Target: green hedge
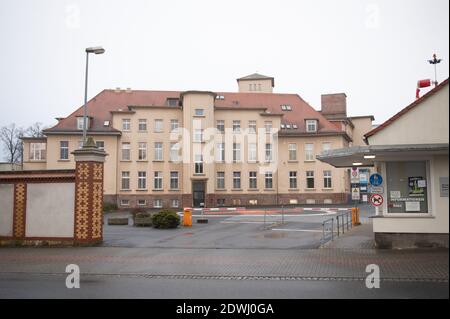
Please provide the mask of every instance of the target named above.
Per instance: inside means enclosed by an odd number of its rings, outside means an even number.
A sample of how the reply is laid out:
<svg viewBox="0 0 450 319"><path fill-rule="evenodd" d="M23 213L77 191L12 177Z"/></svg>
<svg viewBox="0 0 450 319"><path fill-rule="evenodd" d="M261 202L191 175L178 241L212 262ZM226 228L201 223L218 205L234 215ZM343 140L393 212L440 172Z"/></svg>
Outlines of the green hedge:
<svg viewBox="0 0 450 319"><path fill-rule="evenodd" d="M106 212L114 211L118 210L118 208L117 204L111 203L104 203L103 206L103 211Z"/></svg>
<svg viewBox="0 0 450 319"><path fill-rule="evenodd" d="M176 212L171 210L162 210L152 216L152 224L154 228L165 229L176 228L179 226L180 222L180 218Z"/></svg>

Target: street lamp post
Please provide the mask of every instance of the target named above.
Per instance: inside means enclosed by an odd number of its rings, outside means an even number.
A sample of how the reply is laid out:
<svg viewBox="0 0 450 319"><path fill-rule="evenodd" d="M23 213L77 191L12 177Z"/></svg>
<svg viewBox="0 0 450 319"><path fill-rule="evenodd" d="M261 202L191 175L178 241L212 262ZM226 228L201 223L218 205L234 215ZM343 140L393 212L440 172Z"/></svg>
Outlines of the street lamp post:
<svg viewBox="0 0 450 319"><path fill-rule="evenodd" d="M86 143L87 131L87 99L88 77L88 71L89 53L99 54L103 54L105 51L105 49L101 47L88 47L90 48L86 48L86 60L85 81L85 92L83 110L83 145L84 147Z"/></svg>

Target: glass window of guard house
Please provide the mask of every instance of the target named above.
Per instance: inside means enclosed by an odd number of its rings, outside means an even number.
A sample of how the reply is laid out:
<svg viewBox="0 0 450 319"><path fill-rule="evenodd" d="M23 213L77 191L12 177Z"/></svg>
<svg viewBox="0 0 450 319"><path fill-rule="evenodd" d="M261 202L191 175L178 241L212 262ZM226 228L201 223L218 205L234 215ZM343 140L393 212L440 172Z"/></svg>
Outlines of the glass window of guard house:
<svg viewBox="0 0 450 319"><path fill-rule="evenodd" d="M406 162L386 162L386 183L387 187L386 191L388 199L387 204L389 213L428 213L428 200L427 189L428 185L427 176L427 166L425 161L410 161Z"/></svg>

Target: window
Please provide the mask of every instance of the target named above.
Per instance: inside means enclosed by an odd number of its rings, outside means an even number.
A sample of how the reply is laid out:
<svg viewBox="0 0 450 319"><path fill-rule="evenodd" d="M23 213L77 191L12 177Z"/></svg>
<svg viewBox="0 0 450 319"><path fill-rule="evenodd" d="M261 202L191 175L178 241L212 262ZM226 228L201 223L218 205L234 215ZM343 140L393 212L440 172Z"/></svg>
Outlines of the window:
<svg viewBox="0 0 450 319"><path fill-rule="evenodd" d="M154 160L158 161L162 161L163 159L163 143L161 142L155 142L154 145Z"/></svg>
<svg viewBox="0 0 450 319"><path fill-rule="evenodd" d="M103 150L104 150L105 146L104 141L97 141L95 142L98 149Z"/></svg>
<svg viewBox="0 0 450 319"><path fill-rule="evenodd" d="M153 207L156 208L162 208L162 200L160 199L155 199L153 202Z"/></svg>
<svg viewBox="0 0 450 319"><path fill-rule="evenodd" d="M240 189L241 187L241 172L233 172L233 188L236 189Z"/></svg>
<svg viewBox="0 0 450 319"><path fill-rule="evenodd" d="M170 106L175 107L173 106L178 106L179 100L178 98L168 98L167 101L167 105Z"/></svg>
<svg viewBox="0 0 450 319"><path fill-rule="evenodd" d="M250 134L255 134L257 131L257 122L255 120L251 120L250 122L249 120L248 126L248 130Z"/></svg>
<svg viewBox="0 0 450 319"><path fill-rule="evenodd" d="M332 188L332 174L330 170L327 170L323 172L324 180L324 188Z"/></svg>
<svg viewBox="0 0 450 319"><path fill-rule="evenodd" d="M253 85L251 84L249 84L249 91L253 91Z"/></svg>
<svg viewBox="0 0 450 319"><path fill-rule="evenodd" d="M45 160L46 158L46 143L30 143L30 155L29 153L30 160Z"/></svg>
<svg viewBox="0 0 450 319"><path fill-rule="evenodd" d="M249 143L248 146L248 162L256 162L257 160L257 144L255 143Z"/></svg>
<svg viewBox="0 0 450 319"><path fill-rule="evenodd" d="M179 128L179 121L176 119L171 119L170 122L170 131L173 132L178 132Z"/></svg>
<svg viewBox="0 0 450 319"><path fill-rule="evenodd" d="M194 142L203 142L203 129L194 129Z"/></svg>
<svg viewBox="0 0 450 319"><path fill-rule="evenodd" d="M225 189L225 173L223 172L217 172L216 175L216 188L219 189Z"/></svg>
<svg viewBox="0 0 450 319"><path fill-rule="evenodd" d="M271 133L272 129L272 121L265 121L264 124L265 129L265 133Z"/></svg>
<svg viewBox="0 0 450 319"><path fill-rule="evenodd" d="M105 120L104 123L104 127L108 127L110 125L110 121L109 120Z"/></svg>
<svg viewBox="0 0 450 319"><path fill-rule="evenodd" d="M171 207L174 208L178 208L179 206L179 200L177 199L172 199L171 202Z"/></svg>
<svg viewBox="0 0 450 319"><path fill-rule="evenodd" d="M78 143L78 149L84 148L83 147L83 140L79 140Z"/></svg>
<svg viewBox="0 0 450 319"><path fill-rule="evenodd" d="M60 160L68 160L69 158L69 142L67 141L60 141Z"/></svg>
<svg viewBox="0 0 450 319"><path fill-rule="evenodd" d="M225 131L225 124L224 120L217 120L216 123L216 128L220 133L224 133Z"/></svg>
<svg viewBox="0 0 450 319"><path fill-rule="evenodd" d="M128 171L122 171L121 176L121 189L124 190L129 190L130 188L130 172Z"/></svg>
<svg viewBox="0 0 450 319"><path fill-rule="evenodd" d="M145 199L138 199L137 204L139 206L146 206L147 203Z"/></svg>
<svg viewBox="0 0 450 319"><path fill-rule="evenodd" d="M197 116L204 116L204 109L195 109L194 113L196 117Z"/></svg>
<svg viewBox="0 0 450 319"><path fill-rule="evenodd" d="M268 143L266 143L265 146L265 161L267 162L271 162L273 160L272 149L272 144Z"/></svg>
<svg viewBox="0 0 450 319"><path fill-rule="evenodd" d="M139 171L138 174L138 189L142 190L146 189L146 172L144 171Z"/></svg>
<svg viewBox="0 0 450 319"><path fill-rule="evenodd" d="M232 129L233 129L233 133L240 133L241 124L239 123L241 123L240 120L233 120Z"/></svg>
<svg viewBox="0 0 450 319"><path fill-rule="evenodd" d="M314 171L306 171L306 187L309 189L314 189Z"/></svg>
<svg viewBox="0 0 450 319"><path fill-rule="evenodd" d="M281 105L281 109L284 111L291 111L292 109L290 105L289 105L283 104L285 105Z"/></svg>
<svg viewBox="0 0 450 319"><path fill-rule="evenodd" d="M273 187L273 173L271 172L266 172L265 175L265 188L268 189L272 189Z"/></svg>
<svg viewBox="0 0 450 319"><path fill-rule="evenodd" d="M130 151L131 153L131 148L130 143L126 142L123 142L122 145L122 160L127 161L131 160L131 156Z"/></svg>
<svg viewBox="0 0 450 319"><path fill-rule="evenodd" d="M163 120L161 119L155 119L154 124L155 122L154 132L163 132Z"/></svg>
<svg viewBox="0 0 450 319"><path fill-rule="evenodd" d="M297 144L291 143L292 144L288 144L289 161L296 161L297 159Z"/></svg>
<svg viewBox="0 0 450 319"><path fill-rule="evenodd" d="M317 120L306 120L306 131L309 132L316 132L317 130Z"/></svg>
<svg viewBox="0 0 450 319"><path fill-rule="evenodd" d="M225 161L225 143L220 143L216 144L216 161L221 162Z"/></svg>
<svg viewBox="0 0 450 319"><path fill-rule="evenodd" d="M217 206L225 206L225 199L221 198L217 199Z"/></svg>
<svg viewBox="0 0 450 319"><path fill-rule="evenodd" d="M249 188L252 189L257 189L257 172L255 171L250 171L249 174Z"/></svg>
<svg viewBox="0 0 450 319"><path fill-rule="evenodd" d="M179 161L179 148L180 148L178 143L174 142L173 141L170 145L170 161L177 162Z"/></svg>
<svg viewBox="0 0 450 319"><path fill-rule="evenodd" d="M147 143L143 142L139 142L138 145L138 160L146 160L147 158Z"/></svg>
<svg viewBox="0 0 450 319"><path fill-rule="evenodd" d="M195 174L203 174L203 156L200 154L196 154L195 157L194 170Z"/></svg>
<svg viewBox="0 0 450 319"><path fill-rule="evenodd" d="M176 171L171 171L170 174L170 189L175 190L179 189L179 173Z"/></svg>
<svg viewBox="0 0 450 319"><path fill-rule="evenodd" d="M233 143L233 160L234 162L238 162L241 161L241 147L240 143Z"/></svg>
<svg viewBox="0 0 450 319"><path fill-rule="evenodd" d="M290 171L289 174L289 188L292 189L296 189L297 187L297 172L295 171Z"/></svg>
<svg viewBox="0 0 450 319"><path fill-rule="evenodd" d="M154 188L155 190L159 190L163 188L163 175L161 171L155 171L154 174Z"/></svg>
<svg viewBox="0 0 450 319"><path fill-rule="evenodd" d="M82 117L77 117L77 129L79 130L83 130L84 124L83 126L84 122L83 123L84 119L83 117ZM86 120L86 125L87 123L86 127L89 128L89 117L87 117Z"/></svg>
<svg viewBox="0 0 450 319"><path fill-rule="evenodd" d="M425 161L410 161L406 162L386 162L386 192L388 195L387 201L388 213L410 213L408 214L428 213L428 194L427 165Z"/></svg>
<svg viewBox="0 0 450 319"><path fill-rule="evenodd" d="M129 200L125 199L121 199L120 201L120 205L123 206L129 206Z"/></svg>
<svg viewBox="0 0 450 319"><path fill-rule="evenodd" d="M322 145L322 147L323 151L327 151L331 150L331 143L329 142L324 142Z"/></svg>
<svg viewBox="0 0 450 319"><path fill-rule="evenodd" d="M131 129L131 120L129 119L122 119L122 130L125 131L130 131Z"/></svg>
<svg viewBox="0 0 450 319"><path fill-rule="evenodd" d="M308 161L314 161L314 144L308 143L306 144L305 145L305 160Z"/></svg>
<svg viewBox="0 0 450 319"><path fill-rule="evenodd" d="M141 131L147 131L147 120L145 119L139 119L138 122L138 130Z"/></svg>

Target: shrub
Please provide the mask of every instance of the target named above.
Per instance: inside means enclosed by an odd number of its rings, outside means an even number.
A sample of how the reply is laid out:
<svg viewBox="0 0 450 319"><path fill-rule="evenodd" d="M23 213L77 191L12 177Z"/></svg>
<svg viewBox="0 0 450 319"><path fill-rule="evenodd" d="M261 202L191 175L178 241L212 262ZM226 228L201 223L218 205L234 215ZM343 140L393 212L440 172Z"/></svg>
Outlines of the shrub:
<svg viewBox="0 0 450 319"><path fill-rule="evenodd" d="M177 228L180 223L180 218L175 211L169 210L162 210L152 216L152 224L154 228L166 229L173 228Z"/></svg>
<svg viewBox="0 0 450 319"><path fill-rule="evenodd" d="M104 203L103 206L103 210L104 212L108 212L118 210L118 208L117 204L113 203Z"/></svg>

